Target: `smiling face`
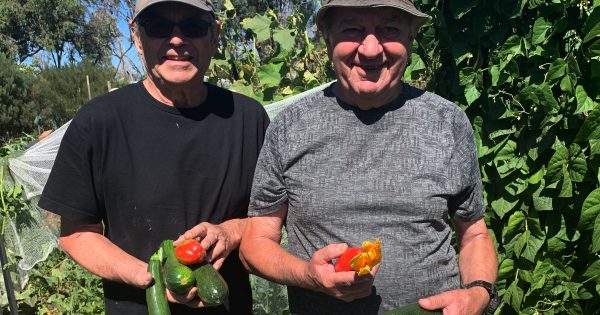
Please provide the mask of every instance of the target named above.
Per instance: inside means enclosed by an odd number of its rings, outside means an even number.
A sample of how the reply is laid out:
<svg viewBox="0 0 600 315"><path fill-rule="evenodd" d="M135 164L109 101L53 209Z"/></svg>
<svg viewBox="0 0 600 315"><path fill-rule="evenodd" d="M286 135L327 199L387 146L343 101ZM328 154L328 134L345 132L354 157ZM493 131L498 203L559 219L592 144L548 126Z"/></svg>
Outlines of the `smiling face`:
<svg viewBox="0 0 600 315"><path fill-rule="evenodd" d="M397 98L401 92L401 80L411 52L413 36L416 31L412 22L408 15L399 10L390 8L331 8L328 17L327 25L324 30L329 56L332 61L337 74L338 84L335 85L335 93L341 99L362 109L375 108L386 104Z"/></svg>
<svg viewBox="0 0 600 315"><path fill-rule="evenodd" d="M137 50L143 57L149 78L156 86L193 86L202 82L211 60L218 46L219 25L215 23L212 17L208 12L180 3L169 2L154 5L144 11L139 18L138 28L134 32L134 37ZM190 21L197 21L198 19L213 23L204 37L194 38L185 36L179 25L190 26ZM174 23L178 25L172 28L171 34L165 38L152 37L152 32L146 29L150 23L168 25ZM168 23L157 23L157 21L165 21Z"/></svg>

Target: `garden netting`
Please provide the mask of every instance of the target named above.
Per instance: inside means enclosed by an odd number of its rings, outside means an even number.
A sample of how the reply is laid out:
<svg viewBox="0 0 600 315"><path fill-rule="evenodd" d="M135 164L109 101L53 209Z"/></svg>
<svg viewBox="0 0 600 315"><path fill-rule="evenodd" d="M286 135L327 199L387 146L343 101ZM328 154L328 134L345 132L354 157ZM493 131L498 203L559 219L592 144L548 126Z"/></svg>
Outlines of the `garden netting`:
<svg viewBox="0 0 600 315"><path fill-rule="evenodd" d="M5 245L9 257L18 257L18 263L11 268L16 290L23 289L28 281L28 273L37 263L45 260L48 256L58 245L58 240L60 221L59 217L38 207L37 203L47 180L63 136L70 122L69 121L44 139L38 142L16 155L7 157L9 172L4 172L4 187L6 192L16 184L22 186L22 195L26 199L24 211L17 211L15 216L7 216L4 221ZM300 99L321 91L331 83L327 83L315 88L271 104L265 105L265 109L271 119L290 104ZM0 289L1 297L0 304L7 305L6 291L2 275L0 274Z"/></svg>

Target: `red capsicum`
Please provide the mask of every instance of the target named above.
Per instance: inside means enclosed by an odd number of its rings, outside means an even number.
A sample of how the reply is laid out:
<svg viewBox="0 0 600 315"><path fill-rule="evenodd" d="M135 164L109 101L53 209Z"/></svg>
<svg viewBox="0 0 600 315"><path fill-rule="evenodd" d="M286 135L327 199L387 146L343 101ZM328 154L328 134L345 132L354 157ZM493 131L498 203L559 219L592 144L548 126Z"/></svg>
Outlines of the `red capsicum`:
<svg viewBox="0 0 600 315"><path fill-rule="evenodd" d="M370 241L365 241L362 243L362 247L350 247L338 258L333 269L337 272L346 271L355 271L361 276L368 274L374 266L381 262L382 257L380 240L376 239L374 243Z"/></svg>

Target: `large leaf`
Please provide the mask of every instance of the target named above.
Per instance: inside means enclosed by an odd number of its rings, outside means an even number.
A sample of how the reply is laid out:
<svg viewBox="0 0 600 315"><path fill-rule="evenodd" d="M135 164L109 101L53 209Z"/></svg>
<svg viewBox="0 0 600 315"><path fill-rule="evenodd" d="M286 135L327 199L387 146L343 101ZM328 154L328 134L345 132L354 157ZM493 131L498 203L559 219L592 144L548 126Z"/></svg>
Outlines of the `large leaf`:
<svg viewBox="0 0 600 315"><path fill-rule="evenodd" d="M552 23L548 22L542 17L541 17L537 19L534 23L532 35L532 43L535 45L540 44L544 42L548 39L548 35L547 35L549 31L552 27Z"/></svg>
<svg viewBox="0 0 600 315"><path fill-rule="evenodd" d="M569 158L568 153L568 149L565 147L560 147L554 154L551 158L548 164L545 179L548 184L555 183L561 180L563 176L563 166L567 164Z"/></svg>
<svg viewBox="0 0 600 315"><path fill-rule="evenodd" d="M580 85L576 87L576 93L577 107L574 113L576 114L579 113L591 111L596 108L598 104L593 101L588 95L582 86L581 87Z"/></svg>
<svg viewBox="0 0 600 315"><path fill-rule="evenodd" d="M241 23L244 29L249 29L253 31L256 35L256 40L259 42L265 41L271 37L271 26L272 22L271 18L265 15L257 15L251 18L247 18L243 19Z"/></svg>
<svg viewBox="0 0 600 315"><path fill-rule="evenodd" d="M450 4L450 9L454 17L454 18L459 19L469 12L472 8L476 6L478 2L477 0L464 0L462 1L452 1L448 4Z"/></svg>
<svg viewBox="0 0 600 315"><path fill-rule="evenodd" d="M504 279L511 275L514 272L515 268L514 262L512 259L508 258L503 260L502 261L499 266L498 272L498 276L497 277L499 280Z"/></svg>
<svg viewBox="0 0 600 315"><path fill-rule="evenodd" d="M596 253L600 251L600 216L597 216L595 221L593 233L592 238L592 253Z"/></svg>
<svg viewBox="0 0 600 315"><path fill-rule="evenodd" d="M582 206L582 210L579 222L579 228L585 230L589 230L593 229L596 220L600 213L600 188L594 190L588 195L584 201Z"/></svg>
<svg viewBox="0 0 600 315"><path fill-rule="evenodd" d="M551 64L547 74L547 79L551 81L555 81L560 79L564 76L566 75L568 67L566 62L563 58L558 58Z"/></svg>
<svg viewBox="0 0 600 315"><path fill-rule="evenodd" d="M294 48L295 42L295 38L293 35L294 31L292 30L282 30L278 29L273 31L273 39L277 42L279 43L281 50L283 50L289 52Z"/></svg>
<svg viewBox="0 0 600 315"><path fill-rule="evenodd" d="M508 222L502 231L503 235L503 240L507 241L511 239L523 228L525 221L525 216L523 212L519 211L515 211L509 218Z"/></svg>
<svg viewBox="0 0 600 315"><path fill-rule="evenodd" d="M574 141L580 142L587 141L591 139L600 139L600 108L596 107L595 109L590 112L588 117L585 120L582 126L576 136Z"/></svg>
<svg viewBox="0 0 600 315"><path fill-rule="evenodd" d="M589 266L583 274L583 275L586 279L593 280L600 284L600 260L596 260Z"/></svg>
<svg viewBox="0 0 600 315"><path fill-rule="evenodd" d="M279 85L281 81L282 77L281 71L285 63L269 63L259 67L257 74L261 83L268 87L274 87Z"/></svg>
<svg viewBox="0 0 600 315"><path fill-rule="evenodd" d="M491 206L495 213L501 218L502 218L516 206L519 200L509 201L502 197L499 198L491 202Z"/></svg>
<svg viewBox="0 0 600 315"><path fill-rule="evenodd" d="M582 182L584 179L588 169L587 164L586 157L584 152L578 144L574 143L569 146L569 173L570 177L573 182Z"/></svg>
<svg viewBox="0 0 600 315"><path fill-rule="evenodd" d="M504 299L512 308L516 310L520 310L524 295L524 291L518 285L518 281L513 281L510 285L505 293Z"/></svg>

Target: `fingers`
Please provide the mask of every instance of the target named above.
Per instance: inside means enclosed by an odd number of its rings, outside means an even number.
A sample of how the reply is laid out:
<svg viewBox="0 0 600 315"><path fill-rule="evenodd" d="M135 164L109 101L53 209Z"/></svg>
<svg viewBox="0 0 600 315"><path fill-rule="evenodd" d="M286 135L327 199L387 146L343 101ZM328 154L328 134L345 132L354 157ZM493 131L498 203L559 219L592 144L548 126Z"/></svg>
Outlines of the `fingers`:
<svg viewBox="0 0 600 315"><path fill-rule="evenodd" d="M203 302L196 296L197 290L195 287L183 295L176 294L167 289L166 292L167 298L169 302L183 304L191 308L199 308L204 307Z"/></svg>
<svg viewBox="0 0 600 315"><path fill-rule="evenodd" d="M182 234L178 239L174 241L174 245L176 246L183 241L187 239L197 239L199 240L205 238L206 235L208 231L208 227L209 223L204 222L195 226Z"/></svg>
<svg viewBox="0 0 600 315"><path fill-rule="evenodd" d="M448 296L447 292L445 292L440 294L421 299L420 298L418 302L421 307L427 310L435 310L442 309L449 305L452 301L448 301Z"/></svg>
<svg viewBox="0 0 600 315"><path fill-rule="evenodd" d="M153 278L151 273L146 271L144 272L137 273L137 276L132 280L134 281L133 285L135 286L143 289L148 287L149 286L153 283Z"/></svg>
<svg viewBox="0 0 600 315"><path fill-rule="evenodd" d="M341 256L348 247L348 245L343 243L338 243L336 244L331 244L324 247L315 252L312 258L317 263L321 263L330 262L335 259Z"/></svg>

